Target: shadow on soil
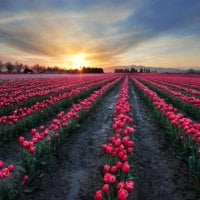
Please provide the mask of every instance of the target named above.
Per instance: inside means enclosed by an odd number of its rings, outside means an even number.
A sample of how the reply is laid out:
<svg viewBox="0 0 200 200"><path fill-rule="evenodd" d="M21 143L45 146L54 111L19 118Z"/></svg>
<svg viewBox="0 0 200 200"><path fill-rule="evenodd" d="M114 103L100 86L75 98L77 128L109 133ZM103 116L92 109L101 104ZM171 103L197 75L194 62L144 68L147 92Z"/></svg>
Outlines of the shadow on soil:
<svg viewBox="0 0 200 200"><path fill-rule="evenodd" d="M137 128L137 132L135 136L135 141L136 145L135 154L136 164L140 179L139 180L139 186L138 190L139 196L139 200L195 200L200 199L194 192L194 187L192 179L189 173L189 169L187 164L177 159L173 149L172 145L166 135L165 131L158 125L154 119L150 109L145 104L140 98L140 97L133 87L131 87L131 93L133 105L133 114Z"/></svg>
<svg viewBox="0 0 200 200"><path fill-rule="evenodd" d="M29 194L23 194L20 200L82 200L89 200L94 198L95 191L99 189L103 184L99 181L101 177L99 167L103 161L103 153L101 147L107 140L111 131L112 123L112 116L114 109L118 96L119 88L119 84L116 88L106 95L102 101L95 110L67 140L62 146L59 151L58 156L53 159L56 164L51 173L43 173L35 182L36 189L33 193Z"/></svg>

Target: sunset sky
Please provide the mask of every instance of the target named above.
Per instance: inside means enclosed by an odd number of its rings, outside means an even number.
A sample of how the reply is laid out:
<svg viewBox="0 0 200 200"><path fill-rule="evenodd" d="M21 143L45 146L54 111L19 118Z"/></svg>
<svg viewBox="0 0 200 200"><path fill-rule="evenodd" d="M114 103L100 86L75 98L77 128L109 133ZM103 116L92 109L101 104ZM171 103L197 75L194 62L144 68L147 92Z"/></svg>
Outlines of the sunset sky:
<svg viewBox="0 0 200 200"><path fill-rule="evenodd" d="M29 64L33 64L38 63L53 66L55 65L63 67L96 66L106 68L110 66L135 64L148 66L200 68L200 0L113 0L101 0L97 1L93 0L0 0L0 59L4 61L17 61Z"/></svg>

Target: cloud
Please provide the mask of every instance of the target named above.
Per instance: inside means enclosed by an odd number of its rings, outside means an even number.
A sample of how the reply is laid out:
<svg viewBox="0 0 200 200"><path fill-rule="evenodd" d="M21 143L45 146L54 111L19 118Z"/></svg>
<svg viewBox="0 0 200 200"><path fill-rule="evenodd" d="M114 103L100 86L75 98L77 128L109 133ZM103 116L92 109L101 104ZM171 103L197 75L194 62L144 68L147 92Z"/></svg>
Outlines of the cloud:
<svg viewBox="0 0 200 200"><path fill-rule="evenodd" d="M54 10L50 10L50 12L24 12L19 15L0 18L0 42L17 49L27 52L46 55L47 56L62 56L69 53L73 53L74 50L81 49L89 51L96 49L101 49L106 51L105 39L111 34L116 32L118 29L111 25L126 19L131 14L131 10L127 8L117 8L110 12L108 7L103 10L98 10L93 7L92 10L88 10L88 12L74 12L70 11L66 13L64 12L58 12Z"/></svg>
<svg viewBox="0 0 200 200"><path fill-rule="evenodd" d="M27 53L33 57L43 56L48 60L58 61L63 62L72 55L84 52L91 64L110 64L113 62L122 62L122 55L134 54L138 47L141 47L158 37L162 37L163 40L171 35L178 38L184 38L188 36L195 37L199 35L200 31L200 12L200 0L170 0L166 1L156 0L140 0L120 1L114 0L108 1L104 0L100 1L62 0L58 1L54 0L46 0L42 1L36 0L30 1L22 0L18 1L4 0L0 0L0 44L4 44L9 49L21 52L21 54ZM168 45L168 50L174 47ZM183 51L180 47L177 51ZM197 43L200 39L196 38ZM188 48L192 51L194 49Z"/></svg>
<svg viewBox="0 0 200 200"><path fill-rule="evenodd" d="M126 22L121 25L120 32L126 32L133 33L124 38L125 44L123 42L124 49L132 48L153 38L161 35L165 35L172 34L178 37L189 34L195 35L199 35L200 31L200 25L199 27L200 19L200 1L196 0L189 1L185 0L170 0L166 1L152 0L151 3L141 4L135 12L129 18Z"/></svg>

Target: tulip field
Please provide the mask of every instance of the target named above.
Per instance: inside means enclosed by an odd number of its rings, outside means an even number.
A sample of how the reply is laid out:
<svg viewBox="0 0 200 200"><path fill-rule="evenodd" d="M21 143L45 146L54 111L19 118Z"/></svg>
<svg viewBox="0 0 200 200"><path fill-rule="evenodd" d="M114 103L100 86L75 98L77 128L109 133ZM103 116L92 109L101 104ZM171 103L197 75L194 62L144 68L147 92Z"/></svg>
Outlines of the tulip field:
<svg viewBox="0 0 200 200"><path fill-rule="evenodd" d="M0 200L56 200L73 200L77 199L84 200L124 200L129 199L148 200L152 199L159 200L163 199L170 200L191 200L200 199L200 75L168 74L134 73L136 74L70 75L61 74L25 75L0 75L0 82Z"/></svg>

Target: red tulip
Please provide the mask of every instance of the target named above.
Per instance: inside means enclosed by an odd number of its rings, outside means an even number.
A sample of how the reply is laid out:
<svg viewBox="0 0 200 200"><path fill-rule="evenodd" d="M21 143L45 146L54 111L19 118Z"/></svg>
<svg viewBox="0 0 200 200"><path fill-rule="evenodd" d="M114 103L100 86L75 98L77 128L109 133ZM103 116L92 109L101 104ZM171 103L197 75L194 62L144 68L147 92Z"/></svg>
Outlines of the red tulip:
<svg viewBox="0 0 200 200"><path fill-rule="evenodd" d="M133 148L131 147L130 146L127 150L127 154L128 152L129 154L133 152Z"/></svg>
<svg viewBox="0 0 200 200"><path fill-rule="evenodd" d="M193 142L197 141L196 140L195 136L194 138L193 136L191 140L193 141L191 142Z"/></svg>
<svg viewBox="0 0 200 200"><path fill-rule="evenodd" d="M94 200L103 200L103 192L100 190L98 190L95 194Z"/></svg>
<svg viewBox="0 0 200 200"><path fill-rule="evenodd" d="M0 162L0 168L4 167L4 163L1 159Z"/></svg>
<svg viewBox="0 0 200 200"><path fill-rule="evenodd" d="M122 180L121 183L120 181L117 185L117 188L120 189L124 188L125 184Z"/></svg>
<svg viewBox="0 0 200 200"><path fill-rule="evenodd" d="M9 165L8 168L9 172L13 172L15 167L13 166L15 165Z"/></svg>
<svg viewBox="0 0 200 200"><path fill-rule="evenodd" d="M134 142L130 140L130 141L127 142L126 146L128 147L132 147L136 144Z"/></svg>
<svg viewBox="0 0 200 200"><path fill-rule="evenodd" d="M119 138L115 140L115 146L120 146L121 144L121 139Z"/></svg>
<svg viewBox="0 0 200 200"><path fill-rule="evenodd" d="M107 152L105 153L111 154L113 150L113 147L111 146L107 146L105 150Z"/></svg>
<svg viewBox="0 0 200 200"><path fill-rule="evenodd" d="M127 161L128 160L128 156L126 154L124 155L123 155L122 159L121 157L122 161Z"/></svg>
<svg viewBox="0 0 200 200"><path fill-rule="evenodd" d="M36 129L32 129L31 132L32 135L34 135L38 132L37 131Z"/></svg>
<svg viewBox="0 0 200 200"><path fill-rule="evenodd" d="M38 141L38 139L34 137L33 139L32 137L32 141L35 145Z"/></svg>
<svg viewBox="0 0 200 200"><path fill-rule="evenodd" d="M55 133L54 137L57 138L59 137L59 134L57 133Z"/></svg>
<svg viewBox="0 0 200 200"><path fill-rule="evenodd" d="M118 168L116 166L112 166L111 168L111 172L114 174L117 172Z"/></svg>
<svg viewBox="0 0 200 200"><path fill-rule="evenodd" d="M108 165L104 165L104 171L105 173L109 172L110 168L110 166Z"/></svg>
<svg viewBox="0 0 200 200"><path fill-rule="evenodd" d="M134 182L132 181L126 181L125 184L125 189L130 192L134 189Z"/></svg>
<svg viewBox="0 0 200 200"><path fill-rule="evenodd" d="M27 175L25 175L22 180L21 184L24 185L27 181L29 178Z"/></svg>
<svg viewBox="0 0 200 200"><path fill-rule="evenodd" d="M104 179L105 183L114 183L116 179L117 178L113 175L109 173L107 173L104 175Z"/></svg>
<svg viewBox="0 0 200 200"><path fill-rule="evenodd" d="M131 139L127 136L125 137L123 137L122 142L125 146L127 143L127 142Z"/></svg>
<svg viewBox="0 0 200 200"><path fill-rule="evenodd" d="M184 140L184 136L181 135L180 138L181 141Z"/></svg>
<svg viewBox="0 0 200 200"><path fill-rule="evenodd" d="M116 167L119 169L121 169L123 164L121 164L123 163L119 161L116 163Z"/></svg>
<svg viewBox="0 0 200 200"><path fill-rule="evenodd" d="M44 131L45 130L45 126L41 125L40 128L41 131Z"/></svg>
<svg viewBox="0 0 200 200"><path fill-rule="evenodd" d="M128 196L128 194L127 190L123 189L120 189L117 194L118 200L126 200Z"/></svg>
<svg viewBox="0 0 200 200"><path fill-rule="evenodd" d="M28 141L24 141L22 145L24 148L30 147L29 146L29 142Z"/></svg>
<svg viewBox="0 0 200 200"><path fill-rule="evenodd" d="M30 153L33 154L36 152L36 147L30 147L29 150Z"/></svg>
<svg viewBox="0 0 200 200"><path fill-rule="evenodd" d="M130 171L130 165L128 163L124 163L122 167L122 171L125 173L129 173Z"/></svg>
<svg viewBox="0 0 200 200"><path fill-rule="evenodd" d="M21 144L25 141L25 138L21 136L20 136L18 140Z"/></svg>
<svg viewBox="0 0 200 200"><path fill-rule="evenodd" d="M67 123L62 123L61 125L63 128L67 126Z"/></svg>
<svg viewBox="0 0 200 200"><path fill-rule="evenodd" d="M0 178L6 178L10 176L10 173L8 168L5 168L0 171L1 173L1 177Z"/></svg>
<svg viewBox="0 0 200 200"><path fill-rule="evenodd" d="M104 184L103 188L102 186L102 191L106 193L109 193L110 189L110 186L108 184Z"/></svg>

